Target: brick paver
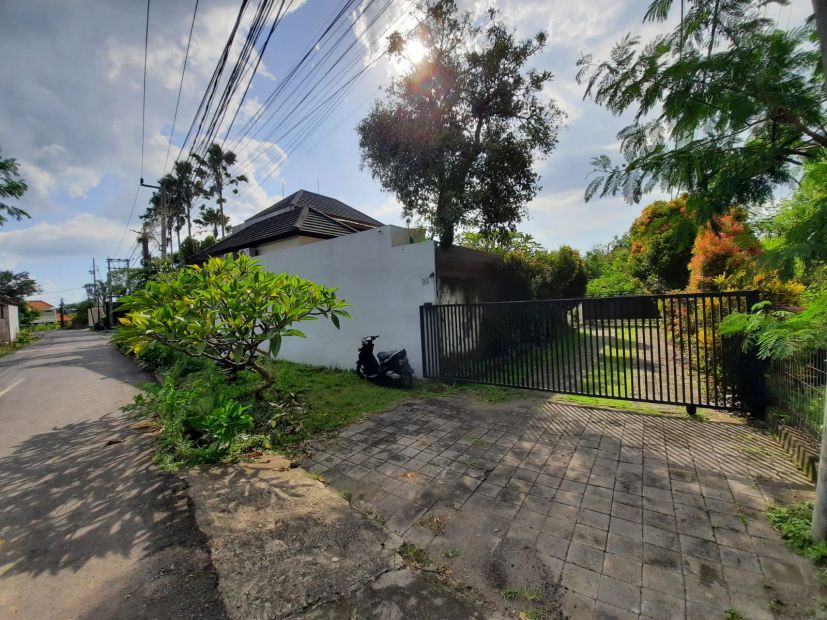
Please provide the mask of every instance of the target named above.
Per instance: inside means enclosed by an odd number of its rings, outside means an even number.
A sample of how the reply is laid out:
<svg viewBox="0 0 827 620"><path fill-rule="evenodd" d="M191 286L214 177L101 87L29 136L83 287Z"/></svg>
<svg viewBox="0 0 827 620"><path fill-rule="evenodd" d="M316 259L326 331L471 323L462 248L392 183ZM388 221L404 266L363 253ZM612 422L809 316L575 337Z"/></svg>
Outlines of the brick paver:
<svg viewBox="0 0 827 620"><path fill-rule="evenodd" d="M553 598L552 589L562 583L562 605L545 611L575 618L719 618L731 607L749 618L795 617L817 607L822 594L815 567L786 548L760 512L771 502L785 503L811 498L813 489L770 438L747 426L586 408L537 400L488 405L456 397L407 403L371 417L313 445L306 466L372 509L403 538L426 548L435 562L449 566L454 576L495 600L508 588L536 589ZM550 602L525 599L508 603L513 610L541 608Z"/></svg>

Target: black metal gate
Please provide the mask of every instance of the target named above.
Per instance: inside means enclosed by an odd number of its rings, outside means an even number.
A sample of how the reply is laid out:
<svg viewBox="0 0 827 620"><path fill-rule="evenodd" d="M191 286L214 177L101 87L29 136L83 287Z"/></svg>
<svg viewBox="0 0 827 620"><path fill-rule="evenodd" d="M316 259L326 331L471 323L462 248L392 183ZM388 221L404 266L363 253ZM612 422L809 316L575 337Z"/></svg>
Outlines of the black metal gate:
<svg viewBox="0 0 827 620"><path fill-rule="evenodd" d="M420 310L424 376L452 381L472 382L583 395L686 406L691 413L697 406L764 413L763 370L755 354L743 352L739 338L721 336L718 330L721 320L733 311L745 312L759 301L757 292L701 293L445 305L425 304Z"/></svg>

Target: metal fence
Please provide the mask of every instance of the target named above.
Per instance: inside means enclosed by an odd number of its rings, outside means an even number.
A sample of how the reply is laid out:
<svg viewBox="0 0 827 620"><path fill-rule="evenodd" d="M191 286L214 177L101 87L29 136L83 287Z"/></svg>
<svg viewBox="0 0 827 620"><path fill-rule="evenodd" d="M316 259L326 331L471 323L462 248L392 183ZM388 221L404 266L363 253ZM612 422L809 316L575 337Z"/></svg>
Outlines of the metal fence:
<svg viewBox="0 0 827 620"><path fill-rule="evenodd" d="M743 352L738 339L721 337L717 330L724 317L733 312L746 311L759 300L755 292L734 292L593 298L449 305L427 305L420 307L424 376L447 380L473 382L627 400L738 410L763 411L763 374L757 357Z"/></svg>
<svg viewBox="0 0 827 620"><path fill-rule="evenodd" d="M819 437L822 430L824 411L825 387L827 383L827 351L821 351L798 355L787 359L770 362L767 374L767 384L771 406L771 417L774 422L793 427Z"/></svg>

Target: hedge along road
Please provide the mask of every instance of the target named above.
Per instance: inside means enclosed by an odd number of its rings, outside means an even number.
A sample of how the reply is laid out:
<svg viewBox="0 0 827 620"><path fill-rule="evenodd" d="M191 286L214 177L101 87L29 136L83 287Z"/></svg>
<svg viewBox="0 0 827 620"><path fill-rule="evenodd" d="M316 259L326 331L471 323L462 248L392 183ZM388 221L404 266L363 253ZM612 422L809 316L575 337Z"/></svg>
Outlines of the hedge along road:
<svg viewBox="0 0 827 620"><path fill-rule="evenodd" d="M132 399L136 385L150 379L111 345L103 335L82 331L46 332L41 340L0 359L0 608L0 617L30 618L193 617L224 618L225 614L205 540L196 526L183 484L178 477L160 472L151 462L150 437L130 429L128 420L118 409Z"/></svg>

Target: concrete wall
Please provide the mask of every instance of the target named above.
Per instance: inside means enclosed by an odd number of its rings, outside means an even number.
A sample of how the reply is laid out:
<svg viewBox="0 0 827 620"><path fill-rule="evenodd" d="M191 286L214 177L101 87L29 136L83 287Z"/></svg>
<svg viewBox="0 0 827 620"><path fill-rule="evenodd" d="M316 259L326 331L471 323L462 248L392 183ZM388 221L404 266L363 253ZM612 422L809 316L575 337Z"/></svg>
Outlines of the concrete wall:
<svg viewBox="0 0 827 620"><path fill-rule="evenodd" d="M0 343L12 342L16 341L19 333L19 324L18 307L15 305L0 305Z"/></svg>
<svg viewBox="0 0 827 620"><path fill-rule="evenodd" d="M39 315L34 321L33 319L33 324L49 324L57 322L57 309L55 308L48 309L38 310Z"/></svg>
<svg viewBox="0 0 827 620"><path fill-rule="evenodd" d="M354 369L362 336L380 334L377 350L405 348L417 376L421 377L421 345L419 319L419 306L424 303L435 303L435 247L432 241L410 242L410 232L399 227L385 226L309 245L287 247L273 244L259 246L257 256L270 271L292 273L338 289L337 295L353 304L347 309L353 318L342 320L339 331L327 319L301 323L294 326L307 334L307 339L292 337L283 341L280 357L297 362Z"/></svg>

